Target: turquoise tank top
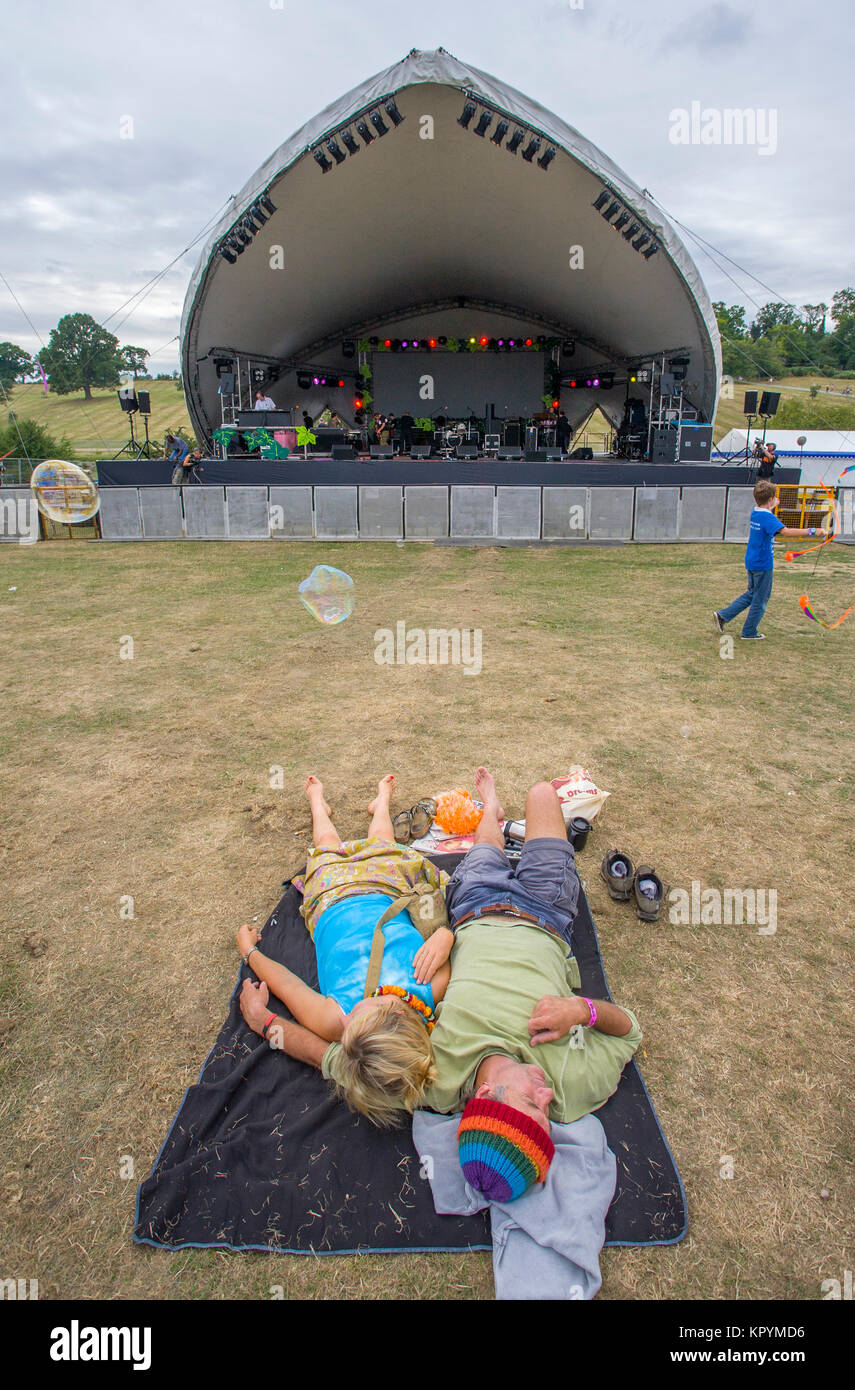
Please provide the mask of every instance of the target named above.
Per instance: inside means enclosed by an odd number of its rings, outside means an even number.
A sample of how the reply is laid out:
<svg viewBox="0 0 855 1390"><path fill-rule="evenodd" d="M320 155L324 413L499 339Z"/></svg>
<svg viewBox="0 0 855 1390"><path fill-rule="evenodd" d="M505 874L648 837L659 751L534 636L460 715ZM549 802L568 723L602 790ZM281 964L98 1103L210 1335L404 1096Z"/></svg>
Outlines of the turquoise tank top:
<svg viewBox="0 0 855 1390"><path fill-rule="evenodd" d="M349 897L334 904L320 915L316 922L314 933L320 990L323 995L334 997L346 1015L363 998L370 954L376 924L393 900L388 894L374 893ZM412 971L413 957L424 942L405 909L384 925L385 945L380 975L380 985L396 985L412 993L433 1009L434 1000L430 984L417 984Z"/></svg>

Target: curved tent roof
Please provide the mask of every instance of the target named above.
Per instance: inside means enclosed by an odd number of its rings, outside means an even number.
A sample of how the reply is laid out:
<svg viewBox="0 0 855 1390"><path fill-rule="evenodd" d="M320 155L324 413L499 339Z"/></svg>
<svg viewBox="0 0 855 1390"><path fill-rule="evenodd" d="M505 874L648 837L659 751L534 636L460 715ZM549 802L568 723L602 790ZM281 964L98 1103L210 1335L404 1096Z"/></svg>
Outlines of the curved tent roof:
<svg viewBox="0 0 855 1390"><path fill-rule="evenodd" d="M297 404L314 412L325 403L350 416L356 365L341 356L341 340L375 331L467 335L476 323L486 332L537 332L575 338L574 370L627 367L658 355L687 357L686 396L707 419L714 418L721 364L716 318L698 270L674 229L643 190L587 139L543 107L497 79L463 64L442 49L411 54L336 101L289 138L253 175L209 238L189 284L181 324L183 378L191 419L201 438L221 422L215 356L234 356L267 368L266 389L282 408ZM561 404L576 425L598 404L616 424L623 409L622 393L562 389ZM298 394L294 372L299 365L324 368L347 386ZM545 167L521 155L532 135L540 139L539 158L555 150ZM467 128L458 121L468 95L478 108ZM592 204L608 189L605 211L616 205L611 224ZM332 136L344 158L333 165L324 142ZM503 144L491 139L502 119L510 123ZM517 126L525 133L517 153L507 147ZM641 229L639 250L625 237L637 221ZM383 109L391 97L401 118L396 126ZM356 132L363 116L370 138L367 145ZM483 111L491 115L481 139L477 128ZM316 152L321 149L332 167L323 173ZM354 152L346 155L341 136L350 133ZM383 134L370 122L373 110L380 113Z"/></svg>

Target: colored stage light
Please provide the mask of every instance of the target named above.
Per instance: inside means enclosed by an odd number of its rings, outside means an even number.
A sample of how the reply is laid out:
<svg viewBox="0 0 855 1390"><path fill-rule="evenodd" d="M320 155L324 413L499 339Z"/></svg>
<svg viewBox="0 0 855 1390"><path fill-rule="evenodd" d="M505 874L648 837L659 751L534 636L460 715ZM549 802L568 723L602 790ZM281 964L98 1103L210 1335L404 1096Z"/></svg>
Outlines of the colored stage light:
<svg viewBox="0 0 855 1390"><path fill-rule="evenodd" d="M490 138L492 143L496 144L497 146L501 144L509 128L509 122L502 118L498 123L493 133Z"/></svg>
<svg viewBox="0 0 855 1390"><path fill-rule="evenodd" d="M389 348L391 348L392 344L392 340L388 339L384 339L384 347Z"/></svg>
<svg viewBox="0 0 855 1390"><path fill-rule="evenodd" d="M384 104L384 109L396 128L403 122L404 118L398 109L394 98L389 98Z"/></svg>
<svg viewBox="0 0 855 1390"><path fill-rule="evenodd" d="M428 340L428 345L431 349L436 348L437 344L437 340L432 338Z"/></svg>
<svg viewBox="0 0 855 1390"><path fill-rule="evenodd" d="M558 408L560 403L558 399L554 399L552 402L552 406L553 410Z"/></svg>
<svg viewBox="0 0 855 1390"><path fill-rule="evenodd" d="M630 220L630 215L624 209L613 224L614 229L620 231Z"/></svg>
<svg viewBox="0 0 855 1390"><path fill-rule="evenodd" d="M363 400L357 397L354 401L354 407L357 409L363 409Z"/></svg>
<svg viewBox="0 0 855 1390"><path fill-rule="evenodd" d="M409 344L409 340L402 340L400 345L402 350L406 350Z"/></svg>
<svg viewBox="0 0 855 1390"><path fill-rule="evenodd" d="M516 345L515 339L511 339L507 341L510 348L514 348Z"/></svg>
<svg viewBox="0 0 855 1390"><path fill-rule="evenodd" d="M659 248L655 242L641 252L644 258L649 260L658 252Z"/></svg>
<svg viewBox="0 0 855 1390"><path fill-rule="evenodd" d="M375 135L373 134L364 118L356 122L356 130L366 146L375 140Z"/></svg>
<svg viewBox="0 0 855 1390"><path fill-rule="evenodd" d="M503 339L498 339L498 346L502 348L505 344L505 340Z"/></svg>
<svg viewBox="0 0 855 1390"><path fill-rule="evenodd" d="M333 157L337 165L344 163L347 157L339 147L335 139L333 138L326 141L326 148Z"/></svg>
<svg viewBox="0 0 855 1390"><path fill-rule="evenodd" d="M476 343L476 339L474 337L470 337L469 339L469 343L471 344L475 344Z"/></svg>
<svg viewBox="0 0 855 1390"><path fill-rule="evenodd" d="M379 135L382 136L388 133L389 128L383 120L382 116L379 110L375 110L370 113L369 120Z"/></svg>
<svg viewBox="0 0 855 1390"><path fill-rule="evenodd" d="M575 389L577 384L575 379L571 380L569 384L572 389Z"/></svg>
<svg viewBox="0 0 855 1390"><path fill-rule="evenodd" d="M525 131L516 126L513 134L510 139L504 147L507 151L515 154L525 137Z"/></svg>
<svg viewBox="0 0 855 1390"><path fill-rule="evenodd" d="M525 346L530 348L533 344L533 340L530 338L526 338L525 341Z"/></svg>
<svg viewBox="0 0 855 1390"><path fill-rule="evenodd" d="M414 348L418 348L420 344L419 345L419 340L412 340L411 346Z"/></svg>
<svg viewBox="0 0 855 1390"><path fill-rule="evenodd" d="M600 380L598 378L594 378L593 381L593 386L597 388L600 384Z"/></svg>
<svg viewBox="0 0 855 1390"><path fill-rule="evenodd" d="M549 146L543 155L537 160L538 166L545 170L553 160L556 154L556 148L553 146Z"/></svg>
<svg viewBox="0 0 855 1390"><path fill-rule="evenodd" d="M342 131L340 135L342 143L345 147L350 155L354 155L360 151L360 147L353 134L350 130Z"/></svg>
<svg viewBox="0 0 855 1390"><path fill-rule="evenodd" d="M635 383L637 379L635 374L630 374L629 379L630 383Z"/></svg>
<svg viewBox="0 0 855 1390"><path fill-rule="evenodd" d="M316 386L320 385L320 380L317 376L313 378L313 380L312 384Z"/></svg>
<svg viewBox="0 0 855 1390"><path fill-rule="evenodd" d="M483 109L478 122L475 128L475 134L484 137L493 119L493 113L488 110Z"/></svg>
<svg viewBox="0 0 855 1390"><path fill-rule="evenodd" d="M598 197L593 203L593 207L598 211L601 212L611 198L611 193L607 190L603 190Z"/></svg>
<svg viewBox="0 0 855 1390"><path fill-rule="evenodd" d="M323 173L325 173L332 169L333 166L330 160L327 158L322 149L318 148L313 151L313 156L319 165Z"/></svg>
<svg viewBox="0 0 855 1390"><path fill-rule="evenodd" d="M532 136L528 145L522 152L522 158L527 162L531 163L535 155L541 148L542 142L539 137Z"/></svg>
<svg viewBox="0 0 855 1390"><path fill-rule="evenodd" d="M339 388L343 388L345 384L344 380L339 378L338 385Z"/></svg>
<svg viewBox="0 0 855 1390"><path fill-rule="evenodd" d="M479 341L480 342L480 346L485 347L488 343L488 339L486 336L482 336Z"/></svg>
<svg viewBox="0 0 855 1390"><path fill-rule="evenodd" d="M468 128L477 108L475 103L467 98L462 113L457 122L464 128Z"/></svg>

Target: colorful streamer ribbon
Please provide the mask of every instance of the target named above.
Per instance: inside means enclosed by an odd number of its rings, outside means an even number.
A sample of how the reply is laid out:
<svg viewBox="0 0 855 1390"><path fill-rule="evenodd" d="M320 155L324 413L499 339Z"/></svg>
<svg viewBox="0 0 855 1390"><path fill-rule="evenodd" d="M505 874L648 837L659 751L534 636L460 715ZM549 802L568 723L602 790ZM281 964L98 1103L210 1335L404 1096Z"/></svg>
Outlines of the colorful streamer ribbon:
<svg viewBox="0 0 855 1390"><path fill-rule="evenodd" d="M837 510L835 489L820 485L831 504L834 524L822 541L803 550L795 552L791 551L786 552L784 559L788 562L806 555L822 548L834 540L839 531L839 516Z"/></svg>
<svg viewBox="0 0 855 1390"><path fill-rule="evenodd" d="M812 610L809 604L808 596L805 594L799 597L799 604L805 616L827 630L832 630L841 625L848 615L852 612L855 605L850 606L836 622L829 624L817 616Z"/></svg>

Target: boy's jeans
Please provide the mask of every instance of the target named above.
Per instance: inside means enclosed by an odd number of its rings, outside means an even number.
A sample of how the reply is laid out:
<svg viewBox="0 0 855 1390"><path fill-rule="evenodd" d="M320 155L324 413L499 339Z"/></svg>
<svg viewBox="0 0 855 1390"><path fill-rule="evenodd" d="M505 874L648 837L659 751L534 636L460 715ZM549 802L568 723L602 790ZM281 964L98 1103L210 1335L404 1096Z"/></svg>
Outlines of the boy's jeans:
<svg viewBox="0 0 855 1390"><path fill-rule="evenodd" d="M745 609L749 609L741 635L745 637L754 637L757 632L757 626L765 611L771 593L773 580L773 569L755 571L747 570L748 582L748 589L725 609L719 611L719 615L723 623L727 623Z"/></svg>

